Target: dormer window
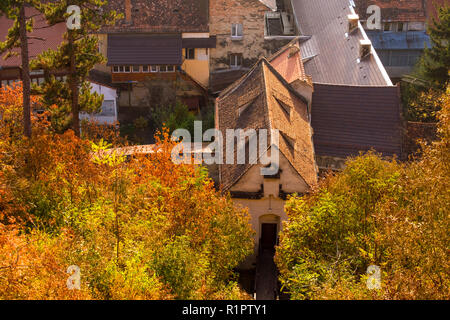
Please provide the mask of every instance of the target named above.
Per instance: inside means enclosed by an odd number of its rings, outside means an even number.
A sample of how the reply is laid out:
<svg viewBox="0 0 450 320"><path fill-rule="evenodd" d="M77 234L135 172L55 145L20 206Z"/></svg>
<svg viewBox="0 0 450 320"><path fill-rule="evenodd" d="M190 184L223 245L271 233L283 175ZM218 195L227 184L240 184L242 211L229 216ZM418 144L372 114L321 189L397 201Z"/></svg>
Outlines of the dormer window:
<svg viewBox="0 0 450 320"><path fill-rule="evenodd" d="M295 141L292 137L288 136L285 132L281 131L280 130L280 134L288 146L291 151L294 151L295 149Z"/></svg>
<svg viewBox="0 0 450 320"><path fill-rule="evenodd" d="M290 118L292 107L288 105L279 99L275 97L274 97L284 114L290 119Z"/></svg>

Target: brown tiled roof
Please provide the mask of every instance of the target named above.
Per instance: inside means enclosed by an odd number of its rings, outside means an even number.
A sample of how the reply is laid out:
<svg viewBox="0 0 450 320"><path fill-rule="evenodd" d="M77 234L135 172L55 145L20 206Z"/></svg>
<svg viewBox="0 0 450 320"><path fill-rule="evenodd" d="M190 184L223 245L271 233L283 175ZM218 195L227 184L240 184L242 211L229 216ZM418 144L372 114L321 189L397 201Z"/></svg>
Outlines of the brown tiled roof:
<svg viewBox="0 0 450 320"><path fill-rule="evenodd" d="M298 26L302 36L311 36L310 39L301 43L302 57L306 59L304 63L306 74L311 75L314 83L321 83L355 85L373 85L377 86L391 85L391 81L375 52L358 63L359 53L359 41L366 37L364 30L360 27L346 37L348 30L347 16L352 13L349 0L292 0L293 7L297 18Z"/></svg>
<svg viewBox="0 0 450 320"><path fill-rule="evenodd" d="M375 150L386 156L401 155L402 151L402 129L401 110L397 87L392 86L384 87L350 86L315 84L312 102L312 126L314 130L314 144L316 154L320 156L329 156L345 158L356 155L361 151Z"/></svg>
<svg viewBox="0 0 450 320"><path fill-rule="evenodd" d="M266 59L261 59L247 74L219 96L217 100L218 128L223 132L227 129L264 129L270 130L277 129L281 131L279 148L281 153L286 157L292 166L309 186L313 186L317 181L317 176L312 139L312 134L307 107L305 99L296 92L270 64ZM221 168L221 182L223 189L227 190L235 184L252 166L251 164L223 164ZM292 109L289 118L284 112L283 105ZM238 110L245 105L249 106L239 115ZM294 150L289 146L290 138L295 143ZM226 139L224 136L224 156L225 154Z"/></svg>
<svg viewBox="0 0 450 320"><path fill-rule="evenodd" d="M357 12L363 20L367 20L368 17L367 12L367 8L371 5L378 5L381 9L381 16L383 21L400 21L405 22L409 21L416 22L424 22L426 19L426 4L427 0L392 0L388 1L378 0L355 0L356 8Z"/></svg>
<svg viewBox="0 0 450 320"><path fill-rule="evenodd" d="M119 13L123 13L124 18L117 22L115 26L103 27L102 32L112 33L113 32L148 32L152 33L191 32L209 32L208 19L208 8L209 0L130 0L131 6L131 22L126 22L126 0L108 0L107 10L114 10Z"/></svg>
<svg viewBox="0 0 450 320"><path fill-rule="evenodd" d="M31 59L34 58L41 53L49 49L56 50L63 40L63 36L66 31L66 25L63 23L50 27L49 28L43 16L36 10L32 8L26 8L26 17L34 17L34 31L28 35L36 38L29 40L29 55ZM4 41L7 35L9 28L13 25L13 21L8 19L4 16L0 16L0 42ZM6 60L3 59L6 53L0 56L0 67L16 67L21 65L21 60L20 55L11 57ZM20 52L20 50L15 49L14 52Z"/></svg>

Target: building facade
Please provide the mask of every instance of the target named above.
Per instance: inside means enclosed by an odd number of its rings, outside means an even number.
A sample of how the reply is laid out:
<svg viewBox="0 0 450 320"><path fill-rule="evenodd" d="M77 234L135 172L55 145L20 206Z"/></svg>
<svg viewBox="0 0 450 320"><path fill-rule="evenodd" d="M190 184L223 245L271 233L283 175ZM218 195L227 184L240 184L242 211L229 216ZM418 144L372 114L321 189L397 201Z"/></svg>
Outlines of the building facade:
<svg viewBox="0 0 450 320"><path fill-rule="evenodd" d="M432 7L431 0L415 0L403 1L395 0L391 1L369 0L356 0L356 11L360 16L361 22L364 27L388 73L394 82L398 82L405 74L410 74L426 47L430 47L430 40L426 31L428 18ZM381 10L381 23L375 27L367 22L373 12L367 9L372 5L377 5Z"/></svg>
<svg viewBox="0 0 450 320"><path fill-rule="evenodd" d="M217 93L237 79L247 71L262 57L271 55L288 42L294 38L296 30L289 0L209 0L210 33L217 37L217 47L211 50L211 92Z"/></svg>

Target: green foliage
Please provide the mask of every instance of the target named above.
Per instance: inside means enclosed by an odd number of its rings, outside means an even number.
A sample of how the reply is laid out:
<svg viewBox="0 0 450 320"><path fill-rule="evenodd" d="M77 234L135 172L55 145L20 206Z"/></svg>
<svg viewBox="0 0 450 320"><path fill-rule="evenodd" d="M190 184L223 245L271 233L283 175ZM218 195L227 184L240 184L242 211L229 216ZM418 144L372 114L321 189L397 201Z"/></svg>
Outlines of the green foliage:
<svg viewBox="0 0 450 320"><path fill-rule="evenodd" d="M177 102L173 105L165 106L158 106L152 109L150 114L152 123L155 129L161 130L164 127L168 128L170 132L172 132L177 129L185 129L194 134L194 121L197 120L196 116L191 112L190 112L188 107L179 101L175 101Z"/></svg>
<svg viewBox="0 0 450 320"><path fill-rule="evenodd" d="M372 152L348 161L344 170L338 174L328 176L317 190L305 198L293 197L285 205L290 220L285 226L281 236L280 245L277 249L276 259L281 275L282 284L294 299L447 299L450 292L449 265L442 261L449 261L449 238L450 170L448 160L450 156L450 125L449 121L450 91L438 98L443 108L438 114L440 140L430 145L423 145L422 158L408 164L400 164L393 160L384 160ZM379 265L382 271L382 286L380 290L369 290L366 286L366 270L369 265Z"/></svg>
<svg viewBox="0 0 450 320"><path fill-rule="evenodd" d="M450 78L450 15L450 8L448 5L439 8L438 12L439 20L434 20L428 31L431 39L432 47L427 48L415 67L412 77L418 80L413 83L403 82L401 86L402 92L402 101L405 108L405 116L408 121L429 122L437 122L437 112L443 107L435 103L435 99L444 93ZM428 92L430 88L434 91L430 94Z"/></svg>
<svg viewBox="0 0 450 320"><path fill-rule="evenodd" d="M376 212L378 203L384 198L389 197L397 191L395 187L400 174L400 166L394 162L386 162L380 159L373 152L348 162L344 171L335 177L330 177L326 185L308 199L296 197L291 198L286 205L290 221L283 232L280 248L277 251L277 259L282 275L282 284L288 288L294 299L311 298L315 288L325 282L336 281L340 278L350 277L352 272L363 273L370 264L380 263L381 252L375 241L375 228L373 216Z"/></svg>
<svg viewBox="0 0 450 320"><path fill-rule="evenodd" d="M432 47L425 50L425 53L421 62L422 67L421 71L425 79L431 81L433 85L442 90L445 90L446 86L450 79L449 69L450 65L450 6L446 5L439 8L438 13L439 21L434 20L428 31L432 42Z"/></svg>

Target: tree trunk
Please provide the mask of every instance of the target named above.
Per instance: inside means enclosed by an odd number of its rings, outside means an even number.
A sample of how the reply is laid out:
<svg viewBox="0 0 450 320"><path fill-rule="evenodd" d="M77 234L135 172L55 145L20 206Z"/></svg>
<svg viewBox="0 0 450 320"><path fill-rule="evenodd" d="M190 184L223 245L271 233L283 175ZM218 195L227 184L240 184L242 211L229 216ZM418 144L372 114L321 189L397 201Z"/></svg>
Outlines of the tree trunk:
<svg viewBox="0 0 450 320"><path fill-rule="evenodd" d="M75 45L72 31L69 31L69 35L68 39L69 43L70 65L70 87L72 94L72 103L71 107L72 115L72 128L76 136L80 137L80 132L79 109L79 86L77 78Z"/></svg>
<svg viewBox="0 0 450 320"><path fill-rule="evenodd" d="M23 3L20 8L19 15L19 28L21 48L21 60L22 58L21 74L23 90L23 117L24 135L30 138L32 134L31 125L31 106L30 99L31 91L29 63L28 41L26 28L26 24L25 7Z"/></svg>

